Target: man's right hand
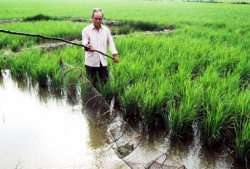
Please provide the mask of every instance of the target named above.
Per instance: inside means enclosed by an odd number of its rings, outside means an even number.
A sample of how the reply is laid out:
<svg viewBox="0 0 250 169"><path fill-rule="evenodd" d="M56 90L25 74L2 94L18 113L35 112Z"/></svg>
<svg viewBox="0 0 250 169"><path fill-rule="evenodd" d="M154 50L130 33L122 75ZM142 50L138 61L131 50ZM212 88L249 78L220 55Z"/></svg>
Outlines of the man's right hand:
<svg viewBox="0 0 250 169"><path fill-rule="evenodd" d="M86 44L86 47L89 48L85 51L89 51L94 52L94 49L91 44Z"/></svg>

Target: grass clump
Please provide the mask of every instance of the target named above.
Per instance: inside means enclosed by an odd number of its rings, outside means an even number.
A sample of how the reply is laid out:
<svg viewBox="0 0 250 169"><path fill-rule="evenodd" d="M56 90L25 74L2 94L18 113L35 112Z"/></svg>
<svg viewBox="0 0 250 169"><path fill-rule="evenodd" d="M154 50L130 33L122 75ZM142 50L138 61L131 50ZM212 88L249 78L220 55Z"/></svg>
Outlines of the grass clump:
<svg viewBox="0 0 250 169"><path fill-rule="evenodd" d="M111 28L111 32L113 35L117 35L126 34L124 35L131 33L141 31L161 31L165 29L169 29L173 30L174 28L174 26L172 25L161 25L154 23L147 22L141 21L123 21L118 23L117 26Z"/></svg>
<svg viewBox="0 0 250 169"><path fill-rule="evenodd" d="M29 17L24 18L23 20L26 21L39 21L46 20L44 21L52 20L53 19L54 21L54 18L43 14L37 14L37 15Z"/></svg>

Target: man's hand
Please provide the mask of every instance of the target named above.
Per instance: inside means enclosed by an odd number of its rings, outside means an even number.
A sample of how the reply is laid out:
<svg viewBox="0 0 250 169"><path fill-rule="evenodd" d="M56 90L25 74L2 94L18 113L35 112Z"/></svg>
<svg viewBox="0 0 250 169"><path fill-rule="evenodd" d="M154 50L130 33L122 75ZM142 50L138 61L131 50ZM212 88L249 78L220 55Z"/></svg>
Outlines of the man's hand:
<svg viewBox="0 0 250 169"><path fill-rule="evenodd" d="M119 59L115 53L113 56L113 61L117 63L119 62Z"/></svg>
<svg viewBox="0 0 250 169"><path fill-rule="evenodd" d="M89 48L85 51L89 51L94 52L94 49L91 44L86 44L86 47Z"/></svg>

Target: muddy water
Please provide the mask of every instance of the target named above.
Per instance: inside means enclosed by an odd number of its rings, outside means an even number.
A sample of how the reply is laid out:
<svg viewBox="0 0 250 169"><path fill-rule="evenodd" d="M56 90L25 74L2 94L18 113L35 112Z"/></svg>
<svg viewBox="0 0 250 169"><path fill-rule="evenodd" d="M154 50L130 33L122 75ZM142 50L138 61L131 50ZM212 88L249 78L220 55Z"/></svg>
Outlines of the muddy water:
<svg viewBox="0 0 250 169"><path fill-rule="evenodd" d="M60 168L71 169L85 168L89 169L96 168L108 167L116 168L114 167L124 166L124 162L117 157L109 146L103 142L101 135L87 119L81 109L81 105L77 103L68 102L67 98L54 96L50 91L43 91L37 87L37 85L30 82L26 83L19 82L12 79L8 73L3 75L0 84L0 169L12 169L16 168L25 169L56 169Z"/></svg>
<svg viewBox="0 0 250 169"><path fill-rule="evenodd" d="M9 71L4 71L0 77L0 168L3 169L56 169L60 168L69 169L126 169L130 168L124 161L117 156L112 148L105 141L103 136L88 119L87 113L82 111L81 101L70 100L63 92L55 92L50 89L40 89L37 84L28 80L22 81L14 79L10 76ZM183 164L189 169L211 169L224 169L235 168L240 169L244 167L237 166L227 152L221 151L215 153L203 150L199 141L199 133L196 129L194 123L194 130L196 133L196 139L188 145L174 145L169 142L168 136L163 137L157 136L147 136L145 140L140 144L144 152L135 156L139 159L132 159L132 160L145 163L150 159L155 158L166 151L169 157L169 165L174 165Z"/></svg>

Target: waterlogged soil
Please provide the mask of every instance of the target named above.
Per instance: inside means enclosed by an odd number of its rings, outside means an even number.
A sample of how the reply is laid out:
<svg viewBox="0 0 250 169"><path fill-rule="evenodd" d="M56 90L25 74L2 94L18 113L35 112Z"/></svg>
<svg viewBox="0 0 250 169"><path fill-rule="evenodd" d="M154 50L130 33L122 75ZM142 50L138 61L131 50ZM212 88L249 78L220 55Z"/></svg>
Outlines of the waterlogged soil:
<svg viewBox="0 0 250 169"><path fill-rule="evenodd" d="M45 89L40 87L34 82L28 79L20 80L12 78L8 70L0 73L0 101L1 105L0 118L0 168L7 169L11 168L26 169L56 169L60 168L71 169L107 169L126 169L130 168L115 152L106 141L102 134L88 118L88 112L83 111L80 99L74 99L69 97L62 91L54 91L50 88ZM194 124L195 139L192 142L184 144L176 143L171 142L168 135L164 135L161 133L149 133L144 136L144 141L140 143L143 151L136 151L136 158L126 160L135 160L138 164L148 162L155 159L163 153L168 154L167 164L173 166L185 165L189 169L228 169L230 168L241 169L245 168L237 164L226 151L222 150L214 151L203 149L199 137L200 133L196 129Z"/></svg>

